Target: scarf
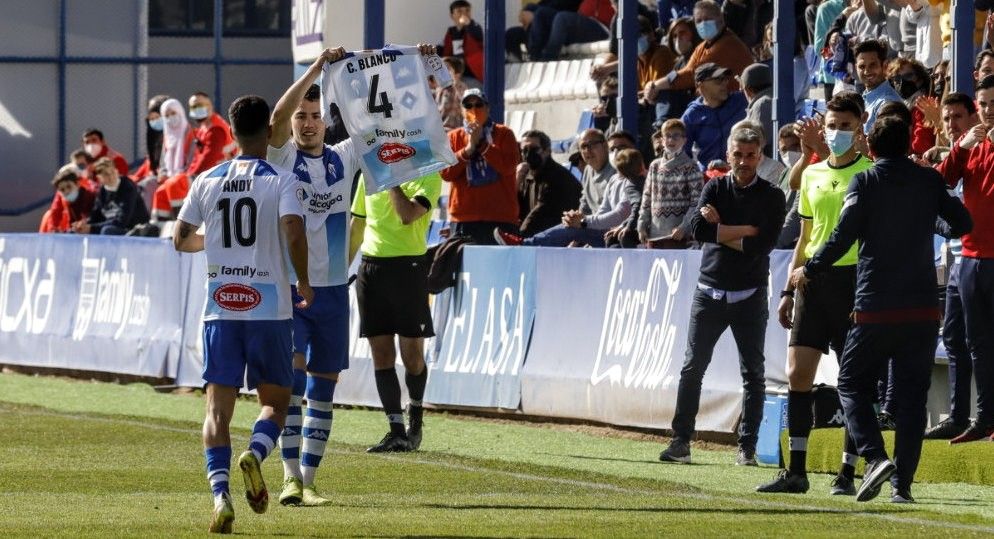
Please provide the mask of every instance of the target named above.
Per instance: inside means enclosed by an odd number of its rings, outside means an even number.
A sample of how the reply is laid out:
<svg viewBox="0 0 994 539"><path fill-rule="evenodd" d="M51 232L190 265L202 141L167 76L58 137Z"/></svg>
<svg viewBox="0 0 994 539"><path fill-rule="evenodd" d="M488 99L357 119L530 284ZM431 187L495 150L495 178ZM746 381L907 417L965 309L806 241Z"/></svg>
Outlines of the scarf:
<svg viewBox="0 0 994 539"><path fill-rule="evenodd" d="M497 171L486 162L481 153L478 151L471 156L467 166L467 178L468 184L472 187L484 186L496 182L499 178ZM492 135L492 131L494 124L493 119L488 119L486 123L482 127L484 131L482 138L486 140L487 144L492 144L493 140ZM465 128L467 124L464 120L463 128Z"/></svg>

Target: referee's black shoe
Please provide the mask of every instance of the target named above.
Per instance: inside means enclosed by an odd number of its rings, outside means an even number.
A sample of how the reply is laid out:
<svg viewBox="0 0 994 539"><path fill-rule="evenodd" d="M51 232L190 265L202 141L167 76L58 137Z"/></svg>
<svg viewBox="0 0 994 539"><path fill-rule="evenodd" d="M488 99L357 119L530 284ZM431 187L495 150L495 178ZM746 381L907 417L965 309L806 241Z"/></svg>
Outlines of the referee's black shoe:
<svg viewBox="0 0 994 539"><path fill-rule="evenodd" d="M379 443L367 449L368 453L391 452L408 452L413 450L411 444L406 434L401 434L387 433Z"/></svg>
<svg viewBox="0 0 994 539"><path fill-rule="evenodd" d="M809 482L806 475L792 473L788 470L782 469L778 473L774 480L756 487L756 492L767 493L794 493L801 494L806 493L809 489Z"/></svg>
<svg viewBox="0 0 994 539"><path fill-rule="evenodd" d="M869 501L876 497L879 493L883 484L892 476L895 470L895 466L889 459L879 459L867 464L863 480L856 494L856 501L861 502Z"/></svg>

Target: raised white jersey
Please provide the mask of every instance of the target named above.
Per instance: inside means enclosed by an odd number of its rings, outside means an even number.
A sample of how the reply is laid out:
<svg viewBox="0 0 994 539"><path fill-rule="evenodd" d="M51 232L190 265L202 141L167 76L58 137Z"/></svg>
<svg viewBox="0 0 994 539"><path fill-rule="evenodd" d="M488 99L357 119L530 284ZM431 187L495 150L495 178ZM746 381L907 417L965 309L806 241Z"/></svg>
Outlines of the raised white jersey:
<svg viewBox="0 0 994 539"><path fill-rule="evenodd" d="M280 223L282 215L304 215L297 196L298 180L292 173L276 169L266 161L246 156L221 163L199 175L192 185L178 216L179 220L197 226L205 224L205 249L208 267L208 295L203 320L283 320L292 318L291 293L284 253L286 249Z"/></svg>
<svg viewBox="0 0 994 539"><path fill-rule="evenodd" d="M432 95L427 84L426 65L430 65L436 80L443 76L435 69L438 57L422 57L416 47L397 46L380 50L350 52L342 59L323 68L322 111L328 111L327 101L336 102L361 164L367 194L372 194L456 164L456 158L451 149Z"/></svg>
<svg viewBox="0 0 994 539"><path fill-rule="evenodd" d="M308 243L308 267L310 286L334 286L348 284L348 261L349 215L352 182L359 168L352 141L348 139L333 146L325 145L321 156L312 156L300 151L291 137L281 148L268 147L267 159L279 167L293 171L299 181L297 193L303 207ZM289 267L292 282L296 280L295 272Z"/></svg>

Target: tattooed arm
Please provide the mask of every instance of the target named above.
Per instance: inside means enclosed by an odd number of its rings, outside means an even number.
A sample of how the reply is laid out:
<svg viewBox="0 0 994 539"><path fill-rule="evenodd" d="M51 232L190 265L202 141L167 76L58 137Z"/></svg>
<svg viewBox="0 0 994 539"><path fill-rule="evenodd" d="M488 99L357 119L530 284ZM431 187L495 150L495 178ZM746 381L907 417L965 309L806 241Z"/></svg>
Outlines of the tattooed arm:
<svg viewBox="0 0 994 539"><path fill-rule="evenodd" d="M182 252L198 252L204 250L204 236L196 233L198 227L179 219L173 233L173 241L175 249Z"/></svg>

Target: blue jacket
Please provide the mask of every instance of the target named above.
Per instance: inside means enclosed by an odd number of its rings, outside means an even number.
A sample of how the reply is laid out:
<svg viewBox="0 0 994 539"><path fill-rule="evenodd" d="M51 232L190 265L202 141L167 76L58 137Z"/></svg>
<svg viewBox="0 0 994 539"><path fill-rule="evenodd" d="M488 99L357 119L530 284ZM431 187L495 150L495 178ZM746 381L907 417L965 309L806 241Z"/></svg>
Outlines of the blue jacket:
<svg viewBox="0 0 994 539"><path fill-rule="evenodd" d="M704 104L703 98L698 98L691 102L681 119L686 126L688 150L696 143L699 149L697 160L706 167L711 160L718 159L725 159L727 152L727 142L733 125L746 117L747 100L742 92L732 92L724 103L717 108L712 108Z"/></svg>
<svg viewBox="0 0 994 539"><path fill-rule="evenodd" d="M972 219L960 200L950 195L938 171L917 165L905 157L878 159L872 168L855 175L848 189L839 222L828 241L805 265L809 277L827 269L847 252L854 242L859 241L855 311L867 313L938 307L938 300L933 237L936 232L947 237L958 237L972 230Z"/></svg>

